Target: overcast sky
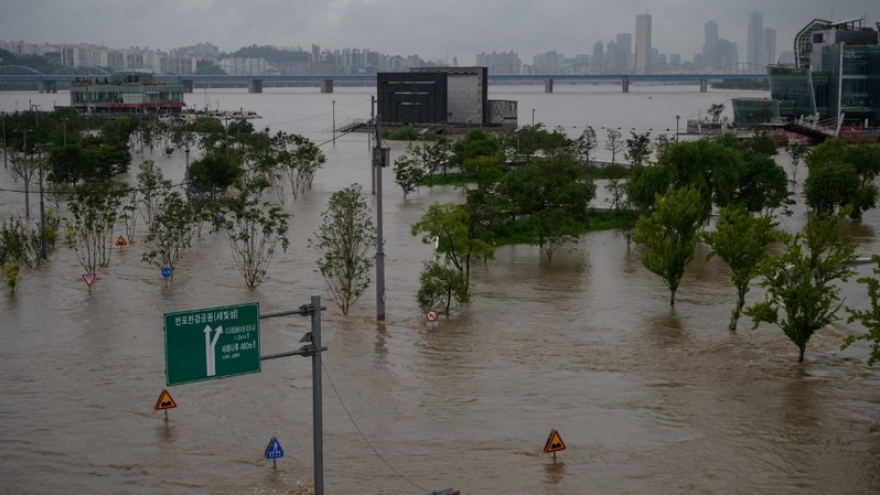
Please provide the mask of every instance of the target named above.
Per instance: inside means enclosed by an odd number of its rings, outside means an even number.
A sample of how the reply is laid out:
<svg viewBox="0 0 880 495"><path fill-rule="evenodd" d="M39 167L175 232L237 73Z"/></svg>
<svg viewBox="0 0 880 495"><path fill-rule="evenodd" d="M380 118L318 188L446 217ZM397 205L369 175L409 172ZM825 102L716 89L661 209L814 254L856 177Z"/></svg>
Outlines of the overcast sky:
<svg viewBox="0 0 880 495"><path fill-rule="evenodd" d="M0 0L0 40L39 43L90 43L115 48L135 46L166 50L200 42L211 42L227 53L251 44L309 48L314 43L323 49L360 48L395 55L417 54L429 61L457 57L460 65L474 64L476 53L515 50L524 63L532 63L532 55L554 49L568 57L592 53L593 42L613 40L617 33L635 31L635 15L648 12L652 17L654 47L667 54L678 53L687 61L703 45L705 21L716 20L720 37L737 43L741 61L745 61L749 12L762 12L764 26L777 29L777 51L790 50L793 35L814 17L838 21L865 18L873 28L880 19L880 0L111 0Z"/></svg>

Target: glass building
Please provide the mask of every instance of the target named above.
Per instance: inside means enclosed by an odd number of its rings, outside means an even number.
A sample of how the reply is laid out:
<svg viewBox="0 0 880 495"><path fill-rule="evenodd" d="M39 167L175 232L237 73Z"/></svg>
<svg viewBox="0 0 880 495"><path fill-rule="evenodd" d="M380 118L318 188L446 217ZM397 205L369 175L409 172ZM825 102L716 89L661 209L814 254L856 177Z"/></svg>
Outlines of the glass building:
<svg viewBox="0 0 880 495"><path fill-rule="evenodd" d="M810 118L834 124L842 119L841 125L862 128L880 128L880 22L877 29L863 26L863 20L836 23L816 18L799 31L794 40L795 65L772 65L767 68L770 82L771 100L778 102L778 117L789 121ZM739 123L749 120L746 114L737 114L737 105L734 105L734 120ZM739 104L744 113L747 105Z"/></svg>

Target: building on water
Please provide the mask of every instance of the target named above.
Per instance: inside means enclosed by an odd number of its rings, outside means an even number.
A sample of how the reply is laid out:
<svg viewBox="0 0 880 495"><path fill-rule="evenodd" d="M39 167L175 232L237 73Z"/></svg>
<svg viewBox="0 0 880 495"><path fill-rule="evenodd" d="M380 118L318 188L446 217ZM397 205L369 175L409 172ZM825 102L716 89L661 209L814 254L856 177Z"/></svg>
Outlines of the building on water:
<svg viewBox="0 0 880 495"><path fill-rule="evenodd" d="M117 73L104 77L91 76L72 81L70 91L71 105L82 113L176 115L180 113L184 106L184 88L182 84L167 83L154 81L150 72L131 71Z"/></svg>
<svg viewBox="0 0 880 495"><path fill-rule="evenodd" d="M383 122L392 125L428 125L450 127L500 127L517 125L517 102L508 100L488 100L488 69L484 67L432 67L428 68L411 68L409 72L377 73L377 96L378 112Z"/></svg>
<svg viewBox="0 0 880 495"><path fill-rule="evenodd" d="M767 69L770 84L771 102L753 98L732 99L734 120L737 125L754 125L758 123L804 121L818 124L822 123L835 128L863 129L880 128L880 21L875 28L865 27L862 20L834 23L816 18L799 31L794 40L794 65L770 64Z"/></svg>

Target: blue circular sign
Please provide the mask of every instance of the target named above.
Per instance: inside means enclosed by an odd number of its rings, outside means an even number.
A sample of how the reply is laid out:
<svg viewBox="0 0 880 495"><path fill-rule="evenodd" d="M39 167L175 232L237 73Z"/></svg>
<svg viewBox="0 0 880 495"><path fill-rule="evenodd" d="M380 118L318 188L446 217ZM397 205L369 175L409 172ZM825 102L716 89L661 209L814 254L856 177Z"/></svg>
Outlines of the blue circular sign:
<svg viewBox="0 0 880 495"><path fill-rule="evenodd" d="M172 271L173 270L168 267L163 267L161 270L161 275L166 279L172 276Z"/></svg>

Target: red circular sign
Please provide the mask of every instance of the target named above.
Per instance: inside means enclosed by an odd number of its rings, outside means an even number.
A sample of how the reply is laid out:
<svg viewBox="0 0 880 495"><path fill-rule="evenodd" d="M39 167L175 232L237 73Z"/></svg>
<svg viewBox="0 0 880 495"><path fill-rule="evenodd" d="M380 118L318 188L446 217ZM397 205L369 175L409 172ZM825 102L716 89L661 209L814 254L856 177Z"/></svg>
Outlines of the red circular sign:
<svg viewBox="0 0 880 495"><path fill-rule="evenodd" d="M425 314L426 320L429 322L436 322L439 317L439 315L437 311L433 309L428 309Z"/></svg>

